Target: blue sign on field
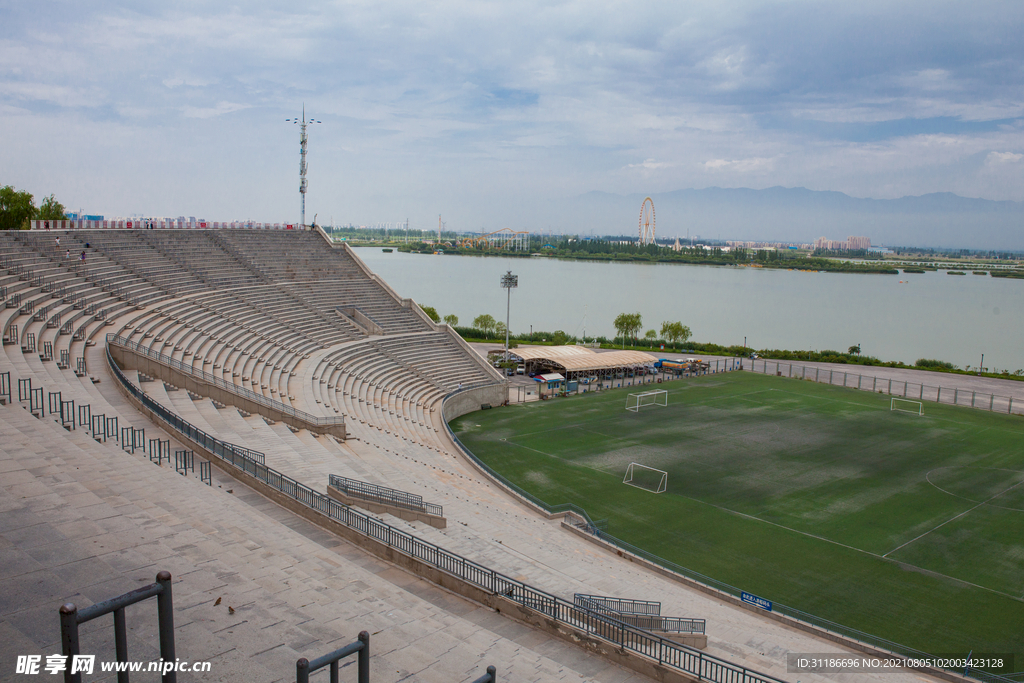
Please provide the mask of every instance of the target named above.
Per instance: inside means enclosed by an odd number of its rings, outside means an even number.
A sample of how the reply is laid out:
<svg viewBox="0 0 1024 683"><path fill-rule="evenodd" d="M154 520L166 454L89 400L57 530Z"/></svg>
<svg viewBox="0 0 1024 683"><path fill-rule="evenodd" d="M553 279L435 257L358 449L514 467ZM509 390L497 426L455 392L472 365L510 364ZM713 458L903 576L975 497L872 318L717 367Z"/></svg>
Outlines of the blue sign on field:
<svg viewBox="0 0 1024 683"><path fill-rule="evenodd" d="M758 596L742 591L741 596L742 601L753 605L767 611L772 611L772 602Z"/></svg>

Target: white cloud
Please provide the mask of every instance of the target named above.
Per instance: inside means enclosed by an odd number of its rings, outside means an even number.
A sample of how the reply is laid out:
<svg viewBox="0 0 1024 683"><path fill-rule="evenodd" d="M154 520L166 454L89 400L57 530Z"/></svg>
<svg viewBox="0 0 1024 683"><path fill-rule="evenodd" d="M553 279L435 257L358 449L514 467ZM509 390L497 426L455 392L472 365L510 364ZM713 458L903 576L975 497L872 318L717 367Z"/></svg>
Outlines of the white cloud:
<svg viewBox="0 0 1024 683"><path fill-rule="evenodd" d="M676 163L672 162L655 161L652 157L651 159L647 159L638 164L630 164L626 167L632 169L655 170L669 168L676 166Z"/></svg>
<svg viewBox="0 0 1024 683"><path fill-rule="evenodd" d="M947 190L1024 200L1024 186L1009 169L1023 166L1013 150L1024 150L1024 5L980 1L967 6L917 2L850 5L764 2L628 3L621 0L415 3L409 0L301 4L272 0L248 5L68 3L37 0L6 12L0 54L0 175L14 179L55 150L44 130L61 130L60 157L72 161L110 160L105 183L85 194L99 212L126 213L146 206L122 207L128 186L135 197L152 197L176 187L167 204L210 195L228 207L258 205L268 221L294 217L297 131L282 121L305 107L325 123L310 132L310 204L326 215L372 221L375 212L393 206L428 217L457 205L468 224L501 221L502 209L595 190L623 193L715 185L796 186L844 191L859 196L897 196ZM157 158L195 160L213 145L234 170L195 168L184 177L171 177L173 162L133 176L128 158L145 148ZM73 162L37 176L73 188L83 183ZM235 213L213 205L168 210L212 217Z"/></svg>
<svg viewBox="0 0 1024 683"><path fill-rule="evenodd" d="M226 102L220 102L213 107L196 107L187 105L181 108L183 115L187 118L191 118L206 119L250 108L250 105Z"/></svg>
<svg viewBox="0 0 1024 683"><path fill-rule="evenodd" d="M1009 152L999 152L991 151L986 158L986 164L991 165L1000 165L1016 163L1024 159L1024 154Z"/></svg>
<svg viewBox="0 0 1024 683"><path fill-rule="evenodd" d="M772 159L760 157L740 159L735 160L715 159L704 162L704 167L710 171L714 172L729 171L745 174L762 174L773 169L774 163Z"/></svg>

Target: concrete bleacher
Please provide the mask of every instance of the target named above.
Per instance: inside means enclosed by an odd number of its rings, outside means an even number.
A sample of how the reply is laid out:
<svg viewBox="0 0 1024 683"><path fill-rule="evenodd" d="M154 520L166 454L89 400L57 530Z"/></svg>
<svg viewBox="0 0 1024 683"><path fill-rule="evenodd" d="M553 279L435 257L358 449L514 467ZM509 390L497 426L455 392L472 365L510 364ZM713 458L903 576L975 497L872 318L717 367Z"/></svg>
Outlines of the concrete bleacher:
<svg viewBox="0 0 1024 683"><path fill-rule="evenodd" d="M0 370L55 388L156 435L162 431L124 399L106 365L102 335L111 331L180 362L314 415L344 415L349 438L344 441L264 419L129 372L129 379L152 398L205 432L265 453L267 464L315 490L324 491L331 473L404 490L443 505L450 525L444 530L382 514L387 523L559 596L590 593L660 600L670 612L708 619L708 653L785 678L785 652L831 652L835 647L654 574L572 534L509 497L465 460L445 432L440 404L451 392L499 383L502 378L443 328L436 328L374 278L347 248L335 249L315 232L160 230L62 233L60 259L46 253L54 234L0 235L0 284L44 304L55 299L32 284L34 277L61 278L109 311L103 318L78 315L84 338L72 341L16 308L0 308L4 329L18 324L20 343L30 330L86 359L89 371L84 378L22 350L21 343L4 345ZM465 680L484 663L510 662L508 680L642 680L637 675L424 582L327 534L215 470L213 488L106 443L30 415L16 402L0 409L4 431L18 447L3 450L2 471L20 473L2 486L0 517L14 509L12 526L0 521L5 547L16 548L15 577L43 572L54 588L0 612L0 633L38 653L56 641L56 606L70 595L92 602L152 580L157 569L169 568L186 599L179 606L183 648L215 657L219 680L285 680L293 670L295 657L320 655L365 629L378 639L371 649L387 680ZM62 565L37 559L21 528L55 524L49 509L61 510L60 524L117 518L127 545L89 556L72 579L60 579ZM90 243L87 267L64 262L64 244ZM384 333L371 334L336 311L340 307L357 308ZM234 620L210 607L220 593L239 596ZM60 532L52 542L88 546L86 541ZM20 502L21 486L41 502ZM125 565L114 560L126 555L139 560ZM824 676L801 675L801 681L828 680Z"/></svg>
<svg viewBox="0 0 1024 683"><path fill-rule="evenodd" d="M178 681L280 681L293 679L296 658L320 655L352 640L360 629L371 632L372 680L467 681L486 664L499 661L508 680L557 680L589 678L632 682L641 678L567 644L522 640L528 632L489 610L393 568L274 505L230 479L217 478L213 488L78 434L67 434L15 406L0 407L0 434L7 444L0 457L4 477L0 492L0 576L5 584L0 603L0 658L8 676L18 655L60 653L57 606L71 600L81 608L151 582L159 569L172 572L177 654L183 659L211 662L211 673L180 675ZM128 609L130 659L156 661L154 606L150 603ZM82 627L82 649L108 662L114 655L109 618Z"/></svg>

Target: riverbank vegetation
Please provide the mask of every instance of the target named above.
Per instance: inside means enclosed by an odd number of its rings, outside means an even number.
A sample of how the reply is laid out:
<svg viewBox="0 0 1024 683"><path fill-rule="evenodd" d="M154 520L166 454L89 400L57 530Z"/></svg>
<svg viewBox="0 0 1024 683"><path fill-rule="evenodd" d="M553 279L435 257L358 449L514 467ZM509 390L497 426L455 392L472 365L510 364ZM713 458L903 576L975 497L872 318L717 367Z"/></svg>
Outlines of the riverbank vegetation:
<svg viewBox="0 0 1024 683"><path fill-rule="evenodd" d="M456 242L445 243L440 248L424 242L413 242L394 246L398 251L408 253L518 257L545 257L569 260L634 263L658 263L727 266L746 266L795 270L862 273L898 274L898 269L881 262L861 262L814 256L799 251L759 250L737 248L694 246L676 250L669 246L655 245L640 246L634 243L623 243L605 240L583 240L567 238L542 245L531 244L531 251L513 252L505 250L490 250L458 246Z"/></svg>
<svg viewBox="0 0 1024 683"><path fill-rule="evenodd" d="M475 235L406 229L398 224L394 227L347 227L327 228L334 239L345 241L354 246L381 246L409 253L492 256L511 258L547 257L573 260L640 263L668 263L725 266L750 266L810 271L889 274L918 273L933 270L978 270L991 268L994 277L1024 278L1024 254L1010 251L948 250L908 247L894 247L887 249L835 250L815 249L783 244L751 248L731 246L720 240L704 240L703 244L685 244L664 239L653 245L638 245L635 236L615 235L588 238L577 235L555 235L529 234L523 249L514 251L500 248ZM1000 274L1007 270L1014 274Z"/></svg>
<svg viewBox="0 0 1024 683"><path fill-rule="evenodd" d="M977 366L959 366L946 361L922 358L911 364L900 361L888 361L862 354L859 345L850 346L846 352L835 350L811 350L757 349L742 345L724 345L711 342L690 342L691 329L678 321L664 321L659 330L649 329L642 337L637 333L644 327L640 313L623 313L616 318L615 326L620 335L611 339L604 336L581 338L561 330L524 333L510 333L508 337L510 348L515 348L520 344L559 346L569 344L594 344L603 349L636 350L652 353L669 352L748 358L753 355L760 359L797 362L815 362L918 370L1024 381L1024 368L1015 370L986 368L981 373ZM487 313L474 318L473 326L459 326L457 316L449 315L444 318L464 340L468 342L505 344L505 326Z"/></svg>

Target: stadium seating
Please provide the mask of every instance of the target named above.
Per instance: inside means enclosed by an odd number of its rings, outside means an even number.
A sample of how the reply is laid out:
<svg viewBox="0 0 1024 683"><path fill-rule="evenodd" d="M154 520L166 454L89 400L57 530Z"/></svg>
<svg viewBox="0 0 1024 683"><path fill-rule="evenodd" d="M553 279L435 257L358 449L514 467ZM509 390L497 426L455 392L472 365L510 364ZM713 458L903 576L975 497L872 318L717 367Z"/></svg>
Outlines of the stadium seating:
<svg viewBox="0 0 1024 683"><path fill-rule="evenodd" d="M397 488L443 505L450 525L444 530L382 514L389 524L557 595L629 593L636 598L661 600L671 613L708 618L710 650L740 654L748 664L784 673L786 657L758 658L759 652L821 651L822 643L789 630L764 628L758 618L646 571L573 536L501 492L459 455L444 429L440 403L450 392L498 383L503 379L444 329L436 327L366 270L347 248L334 248L317 232L232 230L62 231L59 253L52 232L0 233L0 287L6 287L6 307L0 308L5 340L0 366L14 384L12 404L0 407L4 436L19 445L4 451L3 471L24 471L14 483L77 519L116 519L136 545L121 549L139 560L101 567L95 578L73 575L25 606L10 641L35 653L53 645L55 633L37 624L44 617L56 625L56 605L67 597L96 602L165 567L180 578L183 641L193 659L216 656L225 673L213 680L280 680L299 657L319 653L365 629L383 631L373 652L401 678L414 673L422 681L462 680L486 660L499 660L511 680L599 679L643 680L631 672L542 636L395 570L316 529L216 471L212 487L123 451L115 438L98 444L82 426L68 432L48 414L34 420L15 392L20 378L129 426L145 428L147 438L170 439L172 451L184 447L125 399L106 367L104 336L111 332L187 365L316 416L345 416L348 439L342 441L238 410L128 371L129 381L199 430L264 453L267 465L320 492L331 473ZM235 636L224 631L234 620L208 606L221 592L237 596L236 609L248 619ZM69 354L68 367L39 358L44 341ZM338 309L356 310L385 334L367 334L366 326ZM46 323L57 316L72 323L67 335ZM65 249L87 252L86 262L65 258ZM44 509L25 512L40 524L48 519ZM2 504L16 507L8 488ZM25 351L29 333L38 348ZM88 370L77 375L79 356Z"/></svg>

